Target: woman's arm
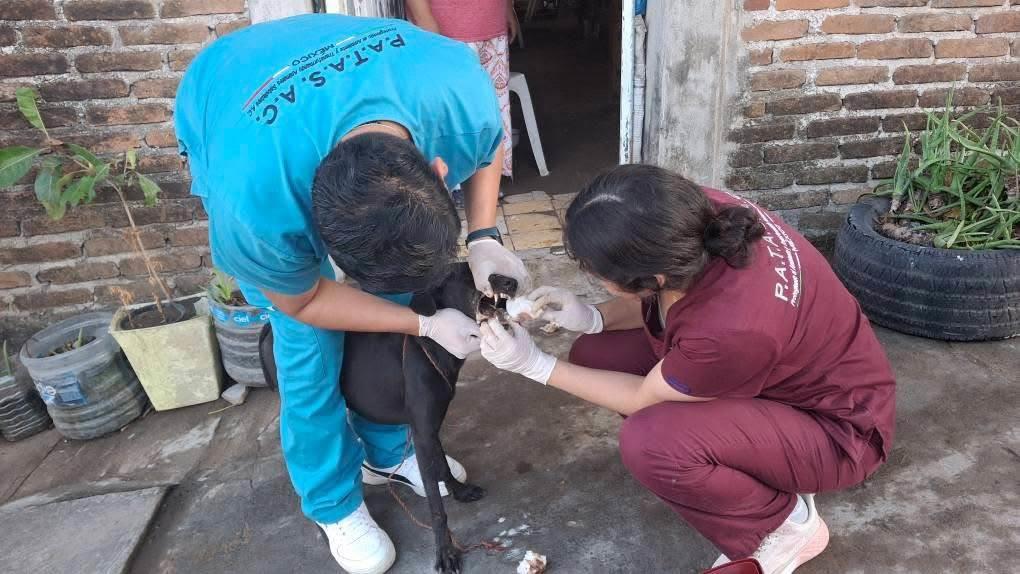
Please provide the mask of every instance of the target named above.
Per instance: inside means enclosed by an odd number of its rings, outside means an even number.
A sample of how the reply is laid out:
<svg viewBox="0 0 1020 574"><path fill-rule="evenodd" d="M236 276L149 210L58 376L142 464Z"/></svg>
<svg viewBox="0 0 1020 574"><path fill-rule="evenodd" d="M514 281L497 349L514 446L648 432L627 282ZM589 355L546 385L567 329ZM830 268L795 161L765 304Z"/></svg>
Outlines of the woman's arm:
<svg viewBox="0 0 1020 574"><path fill-rule="evenodd" d="M618 297L596 305L603 318L603 331L635 329L643 327L643 320L640 299Z"/></svg>
<svg viewBox="0 0 1020 574"><path fill-rule="evenodd" d="M681 393L670 387L665 381L661 372L661 362L645 377L619 372L593 369L572 364L566 361L558 360L547 383L584 400L612 410L627 416L654 404L667 401L692 402L708 401L713 399L695 397Z"/></svg>
<svg viewBox="0 0 1020 574"><path fill-rule="evenodd" d="M435 33L440 33L439 25L433 15L429 4L429 0L406 0L405 5L408 16L412 23L425 30Z"/></svg>

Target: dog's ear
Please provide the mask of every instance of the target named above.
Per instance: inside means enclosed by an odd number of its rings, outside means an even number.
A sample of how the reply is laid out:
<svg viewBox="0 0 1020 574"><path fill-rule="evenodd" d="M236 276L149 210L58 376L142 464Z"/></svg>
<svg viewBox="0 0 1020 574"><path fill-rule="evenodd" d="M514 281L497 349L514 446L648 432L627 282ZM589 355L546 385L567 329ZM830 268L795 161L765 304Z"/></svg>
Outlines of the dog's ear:
<svg viewBox="0 0 1020 574"><path fill-rule="evenodd" d="M415 293L410 302L409 306L416 314L427 316L433 316L437 311L437 306L434 297L429 293Z"/></svg>
<svg viewBox="0 0 1020 574"><path fill-rule="evenodd" d="M514 278L494 273L489 276L489 282L495 292L498 293L505 294L511 297L515 297L517 295L518 283Z"/></svg>

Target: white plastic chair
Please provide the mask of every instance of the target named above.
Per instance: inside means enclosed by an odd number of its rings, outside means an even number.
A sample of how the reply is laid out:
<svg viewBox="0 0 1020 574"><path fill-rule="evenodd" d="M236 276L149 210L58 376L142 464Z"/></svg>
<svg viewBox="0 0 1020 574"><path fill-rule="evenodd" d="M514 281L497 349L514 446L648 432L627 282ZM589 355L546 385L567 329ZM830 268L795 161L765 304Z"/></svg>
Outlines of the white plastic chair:
<svg viewBox="0 0 1020 574"><path fill-rule="evenodd" d="M550 173L547 168L541 143L529 89L524 74L517 72L510 72L509 90L517 94L521 102L527 133L540 176L546 176Z"/></svg>

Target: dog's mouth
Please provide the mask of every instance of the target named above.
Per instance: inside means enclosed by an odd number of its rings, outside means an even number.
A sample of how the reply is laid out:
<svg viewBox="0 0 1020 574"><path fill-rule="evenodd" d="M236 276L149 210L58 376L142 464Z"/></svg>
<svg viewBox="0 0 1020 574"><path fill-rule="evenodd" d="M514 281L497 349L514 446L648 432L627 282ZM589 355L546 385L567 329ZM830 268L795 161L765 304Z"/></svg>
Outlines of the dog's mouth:
<svg viewBox="0 0 1020 574"><path fill-rule="evenodd" d="M493 297L489 297L481 293L476 308L476 321L480 322L493 318L497 318L500 322L505 324L509 320L509 315L507 311L507 303L509 295L502 293L495 293Z"/></svg>

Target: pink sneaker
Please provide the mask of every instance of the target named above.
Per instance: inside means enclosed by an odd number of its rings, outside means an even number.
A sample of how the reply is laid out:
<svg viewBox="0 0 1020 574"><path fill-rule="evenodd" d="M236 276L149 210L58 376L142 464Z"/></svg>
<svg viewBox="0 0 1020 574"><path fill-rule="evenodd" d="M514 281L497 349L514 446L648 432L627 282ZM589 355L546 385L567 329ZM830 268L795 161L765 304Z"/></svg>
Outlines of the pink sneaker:
<svg viewBox="0 0 1020 574"><path fill-rule="evenodd" d="M796 568L817 556L826 548L829 540L829 532L827 526L816 510L813 495L803 495L808 508L809 514L808 520L802 524L786 521L773 532L764 538L760 546L752 556L760 563L765 574L792 574ZM731 560L722 554L712 567L722 566Z"/></svg>

